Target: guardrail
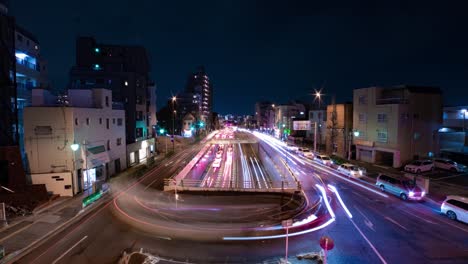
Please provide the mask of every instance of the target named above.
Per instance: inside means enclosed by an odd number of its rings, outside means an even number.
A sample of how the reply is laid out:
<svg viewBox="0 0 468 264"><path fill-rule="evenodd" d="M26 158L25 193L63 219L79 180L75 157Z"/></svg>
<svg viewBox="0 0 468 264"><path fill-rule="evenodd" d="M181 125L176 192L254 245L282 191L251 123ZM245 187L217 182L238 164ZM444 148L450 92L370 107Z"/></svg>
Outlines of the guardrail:
<svg viewBox="0 0 468 264"><path fill-rule="evenodd" d="M201 180L183 179L179 181L174 179L164 179L164 191L218 191L241 192L265 192L288 193L293 193L301 190L301 186L300 182L288 181L268 181L268 187L265 187L264 182L256 181L231 181L224 184L216 185L211 185L205 181Z"/></svg>

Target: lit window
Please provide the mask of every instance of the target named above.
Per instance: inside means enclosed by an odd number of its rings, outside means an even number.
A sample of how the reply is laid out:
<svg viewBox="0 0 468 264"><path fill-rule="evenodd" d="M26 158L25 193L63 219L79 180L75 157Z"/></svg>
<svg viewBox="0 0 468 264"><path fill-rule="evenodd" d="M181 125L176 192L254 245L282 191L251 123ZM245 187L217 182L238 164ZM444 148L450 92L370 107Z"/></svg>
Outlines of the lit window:
<svg viewBox="0 0 468 264"><path fill-rule="evenodd" d="M388 136L387 131L378 131L377 137L377 141L382 143L386 143L388 140Z"/></svg>

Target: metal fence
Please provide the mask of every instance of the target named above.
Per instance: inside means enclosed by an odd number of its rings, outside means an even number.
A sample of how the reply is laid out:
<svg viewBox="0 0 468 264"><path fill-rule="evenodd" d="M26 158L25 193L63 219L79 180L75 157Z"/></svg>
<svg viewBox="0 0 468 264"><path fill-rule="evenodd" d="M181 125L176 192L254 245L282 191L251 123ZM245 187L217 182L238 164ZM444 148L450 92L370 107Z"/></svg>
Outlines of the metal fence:
<svg viewBox="0 0 468 264"><path fill-rule="evenodd" d="M300 190L300 183L293 181L233 181L233 180L226 182L221 181L219 182L211 182L207 180L199 180L185 179L178 181L171 179L165 179L164 184L164 191L171 191L175 190L180 191L224 191L247 192L283 192L292 193Z"/></svg>

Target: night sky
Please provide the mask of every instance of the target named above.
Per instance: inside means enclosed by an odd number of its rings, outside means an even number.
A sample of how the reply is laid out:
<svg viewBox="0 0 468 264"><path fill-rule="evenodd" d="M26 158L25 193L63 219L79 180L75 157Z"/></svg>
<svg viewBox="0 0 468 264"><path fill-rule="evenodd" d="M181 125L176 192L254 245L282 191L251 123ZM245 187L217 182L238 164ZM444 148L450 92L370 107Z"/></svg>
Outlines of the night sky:
<svg viewBox="0 0 468 264"><path fill-rule="evenodd" d="M158 108L162 107L171 94L183 89L187 75L199 65L204 65L214 85L214 110L221 113L250 114L254 113L254 103L259 100L272 100L279 103L296 98L312 101L312 97L308 95L315 89L322 88L326 95L336 94L338 101L352 100L352 89L378 85L391 85L406 84L439 86L444 90L444 102L451 105L468 104L468 4L445 4L453 1L387 1L342 1L352 3L331 5L326 1L271 1L221 1L91 0L11 0L9 14L15 16L18 24L35 34L41 43L42 55L48 60L50 81L55 89L66 89L69 69L75 62L75 38L79 35L94 35L98 42L143 45L149 51L152 68L151 78L156 81L158 89Z"/></svg>

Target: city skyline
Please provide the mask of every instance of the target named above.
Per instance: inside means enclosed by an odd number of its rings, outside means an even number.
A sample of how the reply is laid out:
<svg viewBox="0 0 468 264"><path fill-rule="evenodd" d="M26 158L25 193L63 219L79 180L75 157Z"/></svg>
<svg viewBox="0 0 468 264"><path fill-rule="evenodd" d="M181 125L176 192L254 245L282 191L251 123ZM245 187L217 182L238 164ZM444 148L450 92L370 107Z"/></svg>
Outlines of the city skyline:
<svg viewBox="0 0 468 264"><path fill-rule="evenodd" d="M439 6L432 2L405 4L371 4L366 0L358 6L344 5L340 8L332 8L324 4L313 4L300 1L288 5L270 1L253 3L246 1L231 3L209 1L201 3L186 2L183 7L172 3L144 3L126 8L126 1L113 1L111 6L103 2L82 1L67 3L56 1L52 8L37 13L42 4L34 1L18 0L10 3L10 14L14 15L18 24L28 28L37 35L42 48L43 56L49 60L49 75L53 89L65 89L68 82L68 70L74 64L75 37L91 35L104 42L122 45L144 45L149 51L152 68L151 78L157 83L159 108L172 95L183 89L187 75L198 65L204 65L218 91L214 95L214 111L221 113L252 114L255 101L268 100L282 102L297 98L312 101L310 94L315 89L324 88L324 94L336 94L338 101L349 101L352 97L352 89L375 86L412 85L437 86L443 90L445 104L460 105L463 97L468 95L466 73L468 53L464 48L468 43L468 38L461 32L468 21L462 12L467 7L463 3L459 8ZM287 89L289 96L282 96ZM36 23L39 18L42 23Z"/></svg>

